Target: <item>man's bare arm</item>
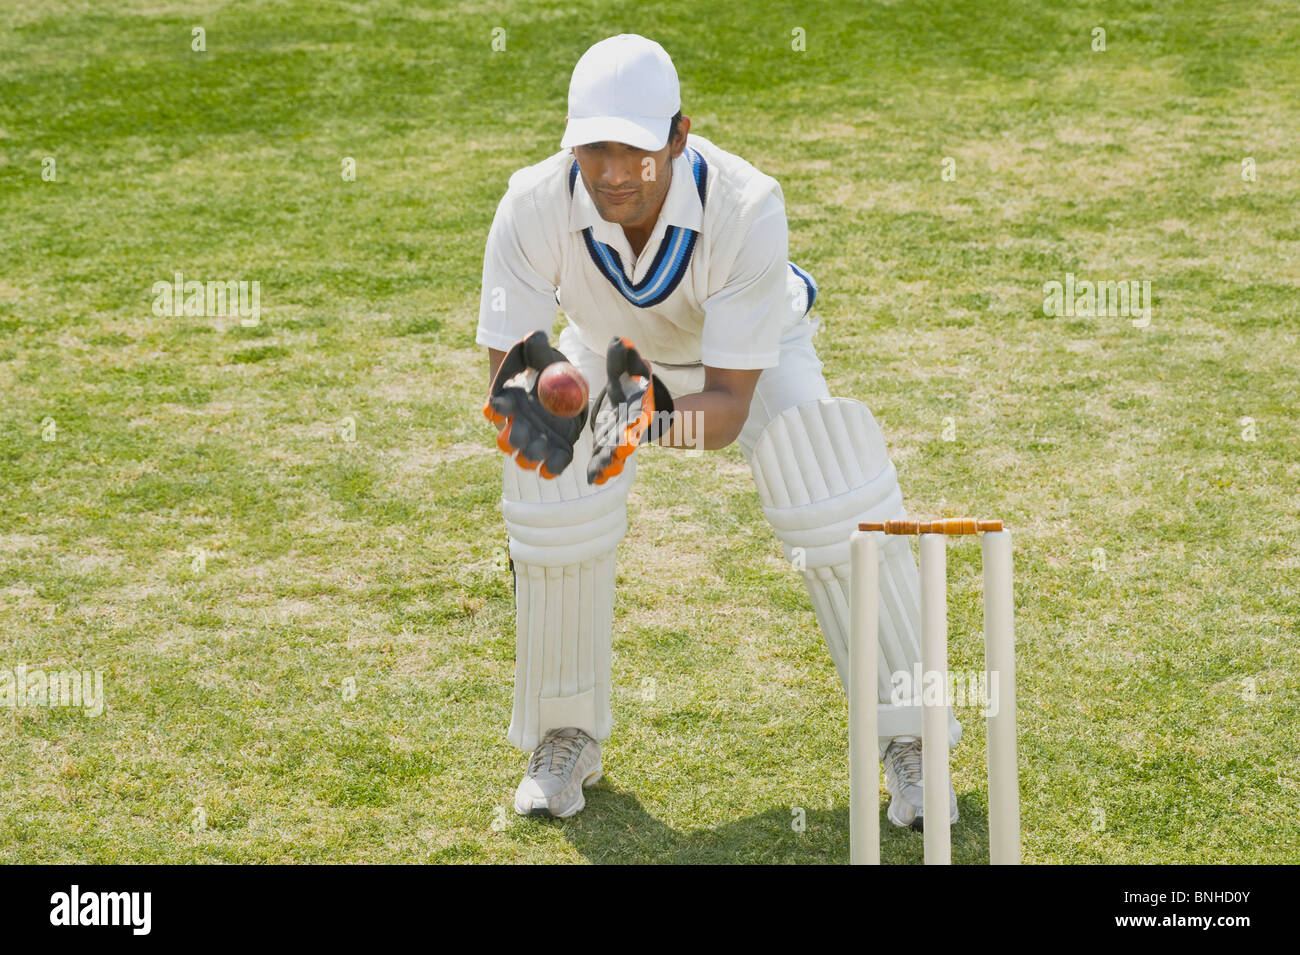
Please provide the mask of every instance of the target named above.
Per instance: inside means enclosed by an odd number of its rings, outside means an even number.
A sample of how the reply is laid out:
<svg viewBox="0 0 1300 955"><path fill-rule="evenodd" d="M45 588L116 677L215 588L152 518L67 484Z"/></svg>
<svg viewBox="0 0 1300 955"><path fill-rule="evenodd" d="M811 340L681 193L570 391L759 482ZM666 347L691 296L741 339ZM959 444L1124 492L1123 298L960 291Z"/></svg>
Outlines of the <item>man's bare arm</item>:
<svg viewBox="0 0 1300 955"><path fill-rule="evenodd" d="M506 354L505 351L490 348L488 349L489 361L489 389L495 380L499 368Z"/></svg>
<svg viewBox="0 0 1300 955"><path fill-rule="evenodd" d="M506 355L505 351L490 348L488 349L489 361L489 393L496 378L497 372ZM505 421L496 423L499 431L505 426Z"/></svg>
<svg viewBox="0 0 1300 955"><path fill-rule="evenodd" d="M658 442L663 445L711 450L724 448L736 440L744 426L761 369L727 369L705 366L705 386L700 392L673 398L675 409L671 428ZM691 415L691 421L683 421L683 415Z"/></svg>

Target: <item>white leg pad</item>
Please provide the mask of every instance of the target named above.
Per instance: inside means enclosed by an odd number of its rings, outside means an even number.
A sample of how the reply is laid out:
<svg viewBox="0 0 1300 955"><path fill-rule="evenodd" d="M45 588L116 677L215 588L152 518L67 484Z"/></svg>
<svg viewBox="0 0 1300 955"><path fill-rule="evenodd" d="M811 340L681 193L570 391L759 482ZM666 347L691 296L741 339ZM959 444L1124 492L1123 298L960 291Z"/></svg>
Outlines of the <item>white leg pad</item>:
<svg viewBox="0 0 1300 955"><path fill-rule="evenodd" d="M757 440L750 462L765 515L783 542L786 557L801 570L822 632L843 686L848 687L848 649L850 593L849 539L858 522L906 519L895 468L889 460L882 432L866 406L852 399L828 398L803 403L774 416ZM879 638L881 653L878 688L881 755L891 738L902 735L921 737L921 706L889 704L892 673L910 673L920 660L920 592L918 571L908 540L891 536L881 549ZM949 712L949 743L955 747L960 739L960 725Z"/></svg>
<svg viewBox="0 0 1300 955"><path fill-rule="evenodd" d="M635 457L629 459L622 474L601 486L589 486L584 476L591 451L590 431L585 431L575 450L574 461L561 476L550 481L504 460L502 510L510 537L510 552L515 571L516 609L516 661L514 705L507 737L513 745L528 752L536 748L547 730L575 727L602 741L612 732L610 666L616 550L627 529L626 498L635 477Z"/></svg>

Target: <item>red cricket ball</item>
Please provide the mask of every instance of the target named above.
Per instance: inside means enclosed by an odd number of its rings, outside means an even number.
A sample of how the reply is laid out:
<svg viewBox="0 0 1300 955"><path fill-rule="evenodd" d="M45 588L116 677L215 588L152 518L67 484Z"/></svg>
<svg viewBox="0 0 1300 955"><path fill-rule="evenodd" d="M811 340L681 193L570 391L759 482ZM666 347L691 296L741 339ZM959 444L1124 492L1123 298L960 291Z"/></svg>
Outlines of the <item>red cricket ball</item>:
<svg viewBox="0 0 1300 955"><path fill-rule="evenodd" d="M559 417L574 417L587 407L589 396L588 383L581 373L573 364L566 362L557 362L549 365L543 370L538 380L537 393L540 404L548 412Z"/></svg>

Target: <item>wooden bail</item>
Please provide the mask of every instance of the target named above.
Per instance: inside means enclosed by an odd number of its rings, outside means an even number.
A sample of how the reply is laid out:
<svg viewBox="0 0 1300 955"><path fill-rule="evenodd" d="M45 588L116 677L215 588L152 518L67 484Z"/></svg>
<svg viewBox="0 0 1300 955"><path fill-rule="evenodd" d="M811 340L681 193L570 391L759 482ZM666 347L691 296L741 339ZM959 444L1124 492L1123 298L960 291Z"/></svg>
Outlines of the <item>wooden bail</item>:
<svg viewBox="0 0 1300 955"><path fill-rule="evenodd" d="M999 532L1003 530L1003 522L999 520L977 520L973 518L950 518L929 522L893 520L882 522L863 522L858 525L859 530L883 532L889 535L916 535L923 534L972 535L984 532Z"/></svg>

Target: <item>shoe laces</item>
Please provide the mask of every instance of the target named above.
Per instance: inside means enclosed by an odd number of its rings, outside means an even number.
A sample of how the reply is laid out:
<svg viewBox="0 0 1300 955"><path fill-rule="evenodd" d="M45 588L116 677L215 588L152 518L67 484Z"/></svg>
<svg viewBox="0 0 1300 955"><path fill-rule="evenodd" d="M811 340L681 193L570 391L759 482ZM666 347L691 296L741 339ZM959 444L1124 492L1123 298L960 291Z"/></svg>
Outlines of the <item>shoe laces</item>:
<svg viewBox="0 0 1300 955"><path fill-rule="evenodd" d="M922 760L920 743L914 739L902 742L896 741L891 744L888 751L890 768L898 782L904 786L920 785L922 781Z"/></svg>
<svg viewBox="0 0 1300 955"><path fill-rule="evenodd" d="M560 730L548 734L530 758L528 773L532 775L548 772L555 776L562 776L568 773L585 745L592 740L584 732L576 730L572 731Z"/></svg>

